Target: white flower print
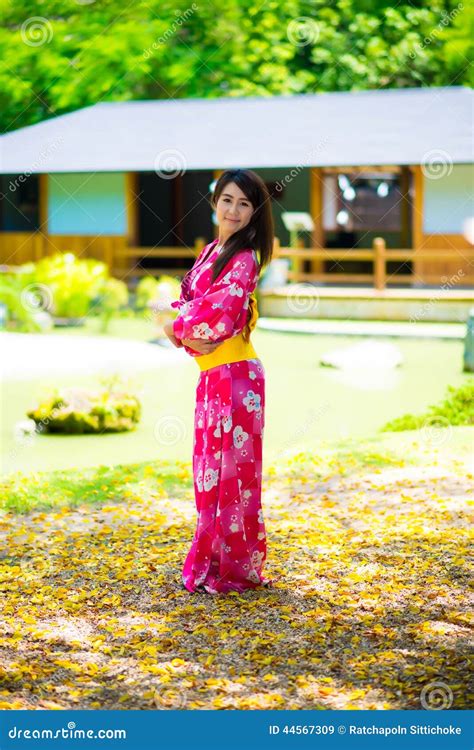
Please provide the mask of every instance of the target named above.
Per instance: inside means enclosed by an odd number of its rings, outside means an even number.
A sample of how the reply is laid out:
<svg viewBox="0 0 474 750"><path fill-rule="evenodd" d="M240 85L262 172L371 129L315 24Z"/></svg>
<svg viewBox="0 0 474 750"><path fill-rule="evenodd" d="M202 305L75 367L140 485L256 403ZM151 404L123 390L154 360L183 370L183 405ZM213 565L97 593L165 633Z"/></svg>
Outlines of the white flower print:
<svg viewBox="0 0 474 750"><path fill-rule="evenodd" d="M243 400L248 412L257 411L261 409L260 401L261 399L260 394L255 394L252 390L248 390L246 396Z"/></svg>
<svg viewBox="0 0 474 750"><path fill-rule="evenodd" d="M232 521L237 521L237 517L236 515L232 515L231 518Z"/></svg>
<svg viewBox="0 0 474 750"><path fill-rule="evenodd" d="M221 451L216 451L218 452L214 453L214 457L217 461L218 460L221 458Z"/></svg>
<svg viewBox="0 0 474 750"><path fill-rule="evenodd" d="M204 488L207 492L213 487L217 485L218 477L218 471L208 468L204 474Z"/></svg>
<svg viewBox="0 0 474 750"><path fill-rule="evenodd" d="M244 498L248 498L251 497L251 490L248 489L244 491L243 496Z"/></svg>
<svg viewBox="0 0 474 750"><path fill-rule="evenodd" d="M252 563L256 568L260 568L262 565L264 554L263 552L259 552L256 550L252 553L251 560Z"/></svg>
<svg viewBox="0 0 474 750"><path fill-rule="evenodd" d="M239 529L239 527L237 523L232 523L229 528L231 532L237 532Z"/></svg>
<svg viewBox="0 0 474 750"><path fill-rule="evenodd" d="M249 437L248 433L244 431L241 425L237 425L234 429L233 434L233 443L236 448L241 448L242 446Z"/></svg>
<svg viewBox="0 0 474 750"><path fill-rule="evenodd" d="M221 430L220 421L218 421L216 427L213 434L215 438L221 437Z"/></svg>
<svg viewBox="0 0 474 750"><path fill-rule="evenodd" d="M249 378L253 380L254 379L257 377L256 373L254 371L250 370L249 373Z"/></svg>
<svg viewBox="0 0 474 750"><path fill-rule="evenodd" d="M200 470L196 478L196 482L199 492L202 492L203 490L203 483L202 470Z"/></svg>
<svg viewBox="0 0 474 750"><path fill-rule="evenodd" d="M193 325L193 330L194 338L201 338L206 339L213 335L213 331L205 321L197 325Z"/></svg>
<svg viewBox="0 0 474 750"><path fill-rule="evenodd" d="M259 532L258 536L258 540L261 540L265 538L265 532Z"/></svg>
<svg viewBox="0 0 474 750"><path fill-rule="evenodd" d="M218 285L223 284L230 284L231 280L231 273L229 270L229 272L225 274L225 275L220 282L217 282Z"/></svg>
<svg viewBox="0 0 474 750"><path fill-rule="evenodd" d="M235 283L234 283L229 286L229 293L231 296L235 296L242 297L244 293L244 292L243 288L239 285Z"/></svg>
<svg viewBox="0 0 474 750"><path fill-rule="evenodd" d="M232 424L232 416L230 415L226 415L222 417L222 422L223 428L225 433L227 433L231 430Z"/></svg>
<svg viewBox="0 0 474 750"><path fill-rule="evenodd" d="M220 332L224 332L226 328L225 323L221 322L220 322L216 325L216 329Z"/></svg>
<svg viewBox="0 0 474 750"><path fill-rule="evenodd" d="M263 510L261 509L259 509L258 514L258 522L262 524L264 523L263 514Z"/></svg>

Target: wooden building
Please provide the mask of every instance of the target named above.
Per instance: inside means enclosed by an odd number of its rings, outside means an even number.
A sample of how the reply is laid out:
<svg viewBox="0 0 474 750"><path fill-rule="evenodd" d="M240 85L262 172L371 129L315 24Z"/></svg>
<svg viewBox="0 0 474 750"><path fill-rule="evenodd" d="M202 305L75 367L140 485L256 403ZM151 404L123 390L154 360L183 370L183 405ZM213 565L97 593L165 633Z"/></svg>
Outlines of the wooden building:
<svg viewBox="0 0 474 750"><path fill-rule="evenodd" d="M474 280L473 255L466 228L472 213L472 91L462 86L311 94L291 96L144 101L102 103L0 136L0 264L15 265L61 250L107 260L114 275L134 283L142 274L184 274L201 246L216 236L209 201L211 184L224 168L248 167L260 173L271 191L276 231L276 253L293 257L292 280L342 285L406 286L441 285L467 288ZM300 234L297 251L289 249L289 236L280 215L285 211L308 211L314 220L314 232Z"/></svg>

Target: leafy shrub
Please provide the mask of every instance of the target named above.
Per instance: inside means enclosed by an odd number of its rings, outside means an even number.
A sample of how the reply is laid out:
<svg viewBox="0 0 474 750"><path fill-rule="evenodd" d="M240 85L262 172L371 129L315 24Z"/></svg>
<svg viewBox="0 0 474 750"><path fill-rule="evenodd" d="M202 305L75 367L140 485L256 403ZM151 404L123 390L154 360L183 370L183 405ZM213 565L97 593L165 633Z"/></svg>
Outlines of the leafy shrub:
<svg viewBox="0 0 474 750"><path fill-rule="evenodd" d="M149 303L155 298L156 294L157 280L151 276L145 276L138 282L135 293L136 295L135 305L138 310L146 309Z"/></svg>
<svg viewBox="0 0 474 750"><path fill-rule="evenodd" d="M35 317L34 307L25 303L22 292L31 281L30 274L22 274L4 273L0 278L0 302L5 305L7 312L7 327L13 327L24 332L36 332L42 330Z"/></svg>
<svg viewBox="0 0 474 750"><path fill-rule="evenodd" d="M58 317L83 317L87 314L92 299L101 293L104 283L108 277L108 268L105 264L94 259L77 259L73 253L58 253L41 259L36 265L35 274L35 282L46 286L50 291L52 303L51 312Z"/></svg>
<svg viewBox="0 0 474 750"><path fill-rule="evenodd" d="M447 392L448 396L442 403L429 406L426 415L416 415L406 414L387 423L382 427L382 431L398 431L419 429L428 423L432 425L438 424L442 426L451 425L474 425L474 378L470 378L462 385L458 387L448 386Z"/></svg>
<svg viewBox="0 0 474 750"><path fill-rule="evenodd" d="M110 385L94 390L75 388L54 389L49 395L42 399L38 405L27 412L27 416L36 423L37 430L41 432L75 434L111 432L119 432L133 430L140 419L141 413L141 405L139 400L136 396L117 386L117 382L112 381Z"/></svg>

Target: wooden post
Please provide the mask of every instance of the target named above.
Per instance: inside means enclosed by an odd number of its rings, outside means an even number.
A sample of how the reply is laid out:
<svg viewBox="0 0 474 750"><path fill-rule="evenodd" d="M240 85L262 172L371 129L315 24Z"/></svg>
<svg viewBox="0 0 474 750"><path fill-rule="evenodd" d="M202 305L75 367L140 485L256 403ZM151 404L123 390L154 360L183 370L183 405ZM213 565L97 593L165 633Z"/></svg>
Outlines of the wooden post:
<svg viewBox="0 0 474 750"><path fill-rule="evenodd" d="M386 285L386 259L385 254L386 248L386 244L384 239L380 237L375 237L373 241L374 260L373 264L374 268L374 285L377 290L384 290Z"/></svg>
<svg viewBox="0 0 474 750"><path fill-rule="evenodd" d="M139 243L138 235L139 231L138 197L139 191L139 175L135 172L127 172L125 175L125 195L126 217L126 226L125 247L136 247ZM133 263L133 259L118 255L112 252L112 256L109 260L111 269L115 267L120 269L121 272L131 270Z"/></svg>
<svg viewBox="0 0 474 750"><path fill-rule="evenodd" d="M410 248L410 196L409 192L410 174L409 168L405 166L401 168L400 177L400 187L401 203L400 207L401 229L401 248L406 249Z"/></svg>
<svg viewBox="0 0 474 750"><path fill-rule="evenodd" d="M281 245L279 237L275 236L274 235L273 250L272 258L278 258L280 255L280 249Z"/></svg>
<svg viewBox="0 0 474 750"><path fill-rule="evenodd" d="M293 260L294 261L293 265L293 269L296 273L296 281L298 282L301 276L304 260L296 256ZM297 249L304 249L305 247L304 239L302 237L298 237L295 244Z"/></svg>
<svg viewBox="0 0 474 750"><path fill-rule="evenodd" d="M325 243L323 224L323 173L322 168L310 167L310 213L314 223L314 229L311 234L311 248L322 249ZM311 260L311 273L322 273L322 259Z"/></svg>
<svg viewBox="0 0 474 750"><path fill-rule="evenodd" d="M422 283L427 272L429 273L429 263L425 259L421 260L417 257L417 251L423 247L423 228L424 182L424 175L420 165L414 165L412 169L413 178L414 198L412 206L412 244L414 252L413 255L413 278Z"/></svg>
<svg viewBox="0 0 474 750"><path fill-rule="evenodd" d="M134 172L130 172L125 175L126 180L125 187L126 216L127 218L127 243L130 247L138 245L138 188L138 174Z"/></svg>
<svg viewBox="0 0 474 750"><path fill-rule="evenodd" d="M413 248L416 250L422 247L423 241L423 224L424 182L421 166L417 165L412 167L414 183L414 200L412 208L412 236Z"/></svg>

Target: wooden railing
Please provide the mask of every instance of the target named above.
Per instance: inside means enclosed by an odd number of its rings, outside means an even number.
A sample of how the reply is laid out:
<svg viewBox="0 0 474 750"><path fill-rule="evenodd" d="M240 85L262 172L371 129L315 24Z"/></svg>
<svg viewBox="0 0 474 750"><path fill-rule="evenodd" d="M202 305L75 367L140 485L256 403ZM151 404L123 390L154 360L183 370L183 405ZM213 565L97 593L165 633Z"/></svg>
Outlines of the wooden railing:
<svg viewBox="0 0 474 750"><path fill-rule="evenodd" d="M416 269L422 270L423 282L439 284L445 274L454 274L453 263L458 262L467 267L467 271L461 274L463 283L469 284L474 282L474 258L473 249L463 249L459 251L453 248L439 249L387 249L384 238L377 237L373 241L373 245L370 249L282 247L275 241L274 258L286 258L290 259L289 280L295 282L318 282L363 283L368 284L379 290L385 289L388 283L412 283L417 274ZM311 261L311 266L321 266L324 261L344 262L361 261L370 261L373 265L371 273L329 272L320 270L307 272L302 270L304 261ZM402 273L387 273L387 264L392 261L403 263L409 261L415 267ZM446 268L433 271L426 268L426 261L435 266L444 261L449 264Z"/></svg>
<svg viewBox="0 0 474 750"><path fill-rule="evenodd" d="M133 276L138 277L148 275L157 276L163 274L167 274L175 276L183 276L188 271L192 264L191 262L186 266L169 268L156 266L152 268L142 268L138 266L139 261L144 258L157 259L193 259L197 257L206 244L206 239L198 236L195 240L193 248L183 247L148 247L144 246L140 247L126 247L118 249L115 253L114 258L114 264L111 269L114 275L125 277Z"/></svg>
<svg viewBox="0 0 474 750"><path fill-rule="evenodd" d="M280 246L279 240L275 237L274 258L286 258L290 259L289 282L324 282L367 285L382 291L389 284L423 285L451 283L450 279L459 271L461 279L451 286L474 284L474 252L472 246L452 247L409 249L387 249L384 238L379 237L374 239L372 247L367 249L349 248L305 248L301 239L297 248ZM6 269L60 251L74 252L79 257L94 257L107 263L113 276L127 281L147 275L158 276L165 274L182 277L191 266L194 258L198 256L208 240L202 237L196 239L193 247L145 247L127 246L126 238L121 236L49 236L38 233L0 233L0 262ZM331 261L342 264L354 261L367 261L372 264L371 270L364 273L324 269L324 261ZM145 258L154 259L156 263L154 267L146 268L138 264ZM159 259L175 259L183 261L182 265L159 264ZM389 272L387 265L394 261L403 266L395 273ZM402 269L406 262L410 262L411 268ZM310 261L308 269L304 269L304 261Z"/></svg>

